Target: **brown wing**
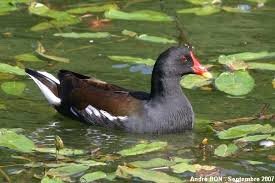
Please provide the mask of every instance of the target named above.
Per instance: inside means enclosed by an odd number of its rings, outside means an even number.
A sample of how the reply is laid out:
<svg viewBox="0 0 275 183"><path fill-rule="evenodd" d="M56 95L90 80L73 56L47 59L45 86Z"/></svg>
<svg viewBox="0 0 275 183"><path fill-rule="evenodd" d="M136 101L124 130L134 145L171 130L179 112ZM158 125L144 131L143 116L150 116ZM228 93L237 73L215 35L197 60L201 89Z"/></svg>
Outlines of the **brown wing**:
<svg viewBox="0 0 275 183"><path fill-rule="evenodd" d="M113 115L118 116L123 116L138 112L138 108L139 109L143 101L136 98L132 96L128 90L118 86L106 83L95 78L91 78L68 71L63 71L59 74L60 84L60 90L62 101L66 105L75 107L77 110L81 110L85 109L89 105L90 105L100 110L103 110Z"/></svg>

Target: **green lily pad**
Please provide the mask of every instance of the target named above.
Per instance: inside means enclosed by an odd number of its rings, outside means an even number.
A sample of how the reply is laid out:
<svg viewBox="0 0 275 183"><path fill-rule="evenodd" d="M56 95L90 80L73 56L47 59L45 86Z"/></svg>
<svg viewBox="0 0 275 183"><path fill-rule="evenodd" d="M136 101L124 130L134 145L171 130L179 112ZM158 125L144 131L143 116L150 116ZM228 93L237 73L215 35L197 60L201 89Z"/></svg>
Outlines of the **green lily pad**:
<svg viewBox="0 0 275 183"><path fill-rule="evenodd" d="M263 63L249 62L248 64L247 62L248 68L249 69L253 69L266 70L275 71L275 64Z"/></svg>
<svg viewBox="0 0 275 183"><path fill-rule="evenodd" d="M192 13L199 16L204 16L213 14L217 13L221 11L221 8L220 8L216 6L207 5L207 6L200 7L194 8L182 9L177 11L177 13L182 13L187 14Z"/></svg>
<svg viewBox="0 0 275 183"><path fill-rule="evenodd" d="M268 137L267 140L270 140L275 141L275 136L270 136L272 137Z"/></svg>
<svg viewBox="0 0 275 183"><path fill-rule="evenodd" d="M262 165L266 163L263 162L250 160L247 160L245 161L252 165Z"/></svg>
<svg viewBox="0 0 275 183"><path fill-rule="evenodd" d="M254 142L266 139L272 135L252 135L254 136L249 136L238 139L235 141L250 142Z"/></svg>
<svg viewBox="0 0 275 183"><path fill-rule="evenodd" d="M6 73L18 75L24 75L26 74L24 70L16 66L12 66L8 64L2 63L0 63L0 72L2 73Z"/></svg>
<svg viewBox="0 0 275 183"><path fill-rule="evenodd" d="M47 176L43 177L43 179L41 181L41 183L63 183L63 181L59 178L54 178L56 177L52 178L51 178Z"/></svg>
<svg viewBox="0 0 275 183"><path fill-rule="evenodd" d="M148 58L146 59L137 57L127 56L108 56L108 58L114 61L123 62L129 63L140 64L144 64L149 66L153 66L155 63L156 62L152 59Z"/></svg>
<svg viewBox="0 0 275 183"><path fill-rule="evenodd" d="M85 154L85 151L77 149L71 149L65 148L58 151L60 152L57 154L67 156L81 155ZM56 149L54 148L41 148L35 147L37 148L32 149L38 152L45 153L49 153L54 154L56 153Z"/></svg>
<svg viewBox="0 0 275 183"><path fill-rule="evenodd" d="M88 173L86 174L81 177L80 180L81 183L87 183L102 179L106 178L107 176L107 174L101 171L96 171L98 172Z"/></svg>
<svg viewBox="0 0 275 183"><path fill-rule="evenodd" d="M184 0L195 5L202 5L211 4L213 0Z"/></svg>
<svg viewBox="0 0 275 183"><path fill-rule="evenodd" d="M183 181L178 178L171 176L165 173L151 170L148 170L140 168L130 168L126 166L118 166L116 173L117 176L119 177L128 179L133 177L137 177L143 180L152 182L161 183L169 183L167 182L176 183L182 183Z"/></svg>
<svg viewBox="0 0 275 183"><path fill-rule="evenodd" d="M34 31L40 31L45 30L51 28L59 28L74 24L76 24L80 22L79 18L76 17L66 12L53 10L50 9L45 5L41 3L36 2L32 2L29 7L29 12L36 15L53 19L54 20L52 20L48 22L43 22L39 24L32 27L31 30Z"/></svg>
<svg viewBox="0 0 275 183"><path fill-rule="evenodd" d="M102 12L112 9L119 9L119 8L116 4L112 3L113 4L96 5L95 4L93 5L88 6L84 7L82 7L70 9L66 11L67 13L76 14L80 14L93 13Z"/></svg>
<svg viewBox="0 0 275 183"><path fill-rule="evenodd" d="M180 82L181 86L185 88L190 89L198 88L203 86L208 85L212 83L212 81L202 76L193 74L189 74L189 75L184 76L182 80Z"/></svg>
<svg viewBox="0 0 275 183"><path fill-rule="evenodd" d="M105 17L111 19L129 20L144 21L173 21L173 18L163 13L155 11L147 10L143 10L131 12L124 12L119 10L113 9L107 10L104 14Z"/></svg>
<svg viewBox="0 0 275 183"><path fill-rule="evenodd" d="M230 13L246 13L249 11L245 11L240 8L235 7L223 6L221 7L222 9L223 10Z"/></svg>
<svg viewBox="0 0 275 183"><path fill-rule="evenodd" d="M122 34L130 37L136 37L137 35L137 33L136 32L124 29L122 32Z"/></svg>
<svg viewBox="0 0 275 183"><path fill-rule="evenodd" d="M226 144L222 144L220 145L215 149L214 154L221 157L225 157L230 156L237 152L238 148L235 144L231 144L227 145Z"/></svg>
<svg viewBox="0 0 275 183"><path fill-rule="evenodd" d="M155 151L160 150L166 147L167 146L167 142L156 141L158 142L145 143L139 144L134 146L134 147L127 149L122 150L117 153L121 155L122 156L131 156L136 155L143 154Z"/></svg>
<svg viewBox="0 0 275 183"><path fill-rule="evenodd" d="M0 129L0 146L9 148L10 149L16 150L22 152L24 152L29 153L27 152L32 152L32 150L35 146L32 140L28 139L26 136L17 134L17 133L11 130L4 129Z"/></svg>
<svg viewBox="0 0 275 183"><path fill-rule="evenodd" d="M183 162L178 164L177 164L173 166L171 166L173 172L176 173L183 173L188 171L191 172L195 173L196 171L203 170L212 170L216 168L215 166L211 166L203 165L204 166L197 164L188 164L187 162Z"/></svg>
<svg viewBox="0 0 275 183"><path fill-rule="evenodd" d="M270 133L274 132L274 130L271 125L267 124L266 125L256 124L253 124L249 125L241 125L229 128L229 129L222 131L218 132L217 135L219 138L220 139L233 139L247 136L247 135L259 133Z"/></svg>
<svg viewBox="0 0 275 183"><path fill-rule="evenodd" d="M79 23L79 20L74 18L70 19L66 19L66 21L58 20L53 20L45 22L40 23L36 25L32 26L30 30L33 31L37 32L38 31L42 31L53 28L60 28L75 24Z"/></svg>
<svg viewBox="0 0 275 183"><path fill-rule="evenodd" d="M14 81L10 82L5 82L1 84L1 88L5 93L10 95L21 96L23 93L26 87L26 84L22 82L19 82Z"/></svg>
<svg viewBox="0 0 275 183"><path fill-rule="evenodd" d="M92 160L90 160L80 159L75 161L78 163L83 164L89 166L89 167L102 165L106 165L107 164L103 162L99 162Z"/></svg>
<svg viewBox="0 0 275 183"><path fill-rule="evenodd" d="M67 38L106 38L111 37L111 34L107 32L101 32L89 33L91 32L83 33L78 33L73 32L69 33L55 33L54 36L62 37Z"/></svg>
<svg viewBox="0 0 275 183"><path fill-rule="evenodd" d="M167 44L171 44L176 43L178 42L172 39L168 39L163 37L153 36L151 36L146 34L142 34L136 37L139 41L140 40L151 42L158 43Z"/></svg>
<svg viewBox="0 0 275 183"><path fill-rule="evenodd" d="M256 52L258 53L250 52L246 52L234 54L228 55L220 55L218 59L218 62L222 64L228 61L236 61L234 60L241 61L248 61L255 60L266 59L275 57L275 52L271 52L263 51L261 52Z"/></svg>
<svg viewBox="0 0 275 183"><path fill-rule="evenodd" d="M37 56L47 60L59 62L65 63L69 63L70 61L69 59L61 57L50 55L37 51L36 52Z"/></svg>
<svg viewBox="0 0 275 183"><path fill-rule="evenodd" d="M66 166L55 168L51 168L47 173L46 171L46 175L52 176L55 177L63 177L75 175L85 171L89 169L89 166L85 165L77 164L71 164Z"/></svg>
<svg viewBox="0 0 275 183"><path fill-rule="evenodd" d="M231 95L239 96L240 95L245 95L249 93L253 88L255 84L254 80L247 71L237 71L233 72L224 72L218 76L215 81L215 85L217 88L219 90Z"/></svg>
<svg viewBox="0 0 275 183"><path fill-rule="evenodd" d="M15 59L18 61L35 62L42 62L44 61L38 58L38 57L31 53L24 53L26 54L22 54L15 56Z"/></svg>
<svg viewBox="0 0 275 183"><path fill-rule="evenodd" d="M153 168L165 166L171 166L176 164L176 162L174 161L172 161L160 158L156 158L146 161L136 161L129 163L130 167L145 168L145 169L149 168Z"/></svg>

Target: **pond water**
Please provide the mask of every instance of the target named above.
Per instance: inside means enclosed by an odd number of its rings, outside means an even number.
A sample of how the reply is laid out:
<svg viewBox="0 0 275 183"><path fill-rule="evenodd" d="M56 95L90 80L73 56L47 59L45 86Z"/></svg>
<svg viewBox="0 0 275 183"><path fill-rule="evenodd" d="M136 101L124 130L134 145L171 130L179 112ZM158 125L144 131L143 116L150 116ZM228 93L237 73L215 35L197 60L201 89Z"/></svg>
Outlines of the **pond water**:
<svg viewBox="0 0 275 183"><path fill-rule="evenodd" d="M135 160L146 160L157 157L178 156L184 158L195 159L198 164L213 165L221 168L222 175L243 176L275 175L275 163L268 159L268 155L274 155L274 148L266 149L259 149L256 142L251 145L252 151L247 152L243 151L234 156L227 158L219 158L208 152L206 161L203 160L203 152L197 147L205 137L209 139L209 144L215 147L223 143L231 142L219 140L212 131L207 130L201 125L191 132L165 135L150 135L132 134L109 130L87 125L60 115L50 108L34 82L27 77L16 77L15 79L1 80L0 82L15 80L25 82L27 86L22 96L17 97L0 92L0 102L6 104L6 109L0 111L0 128L24 128L24 134L33 140L38 145L54 146L54 135L59 135L63 140L66 147L89 150L99 147L103 153L114 153L145 140L156 140L168 142L169 146L166 150L119 160L119 161L98 169L108 172L116 171L116 165ZM22 9L0 17L0 33L10 32L12 37L0 37L0 60L4 63L16 63L8 58L18 55L34 51L39 40L52 55L68 58L72 61L67 64L53 61L41 63L22 62L25 66L40 70L44 70L54 74L60 69L66 69L85 74L94 76L102 80L131 89L149 91L151 75L147 75L140 72L130 72L128 68L115 68L111 66L119 63L108 60L107 55L124 55L156 59L158 54L173 44L160 44L141 41L130 38L126 39L119 36L105 39L93 39L93 43L88 41L91 39L67 39L54 37L53 34L59 32L79 32L102 31L109 32L115 35L120 35L123 29L132 30L139 33L143 33L176 39L178 32L174 23L168 22L133 21L113 20L103 27L92 29L89 23L94 17L87 18L79 24L68 26L64 28L34 32L30 31L30 27L46 19L29 14L26 8ZM275 45L275 23L275 2L269 2L261 9L248 13L232 13L222 12L207 16L197 16L193 14L178 14L178 18L185 28L189 39L195 48L196 55L205 64L216 64L211 61L222 54L229 54L249 51L253 52L266 51L274 51ZM271 82L274 76L274 71L249 70L257 85L251 92L243 97L231 97L226 94L216 90L208 91L198 89L194 90L183 89L185 93L191 102L197 119L220 120L255 115L264 103L270 104L269 112L275 113L275 91L272 87ZM168 15L176 15L175 11L182 8L195 6L182 0L164 1L137 0L130 3L126 1L114 1L125 11L130 11L146 9L160 11L164 10ZM66 9L87 3L102 2L94 0L62 1L45 0L48 6L54 9L61 10ZM39 182L38 179L33 178L33 174L38 172L32 168L18 175L11 176L13 182ZM10 156L10 151L6 149L0 149L0 166L16 163ZM264 164L254 166L244 163L244 159L264 162ZM244 1L239 1L231 6L242 4L248 4L255 8L255 4ZM184 178L191 175L184 173L175 176ZM258 123L273 123L269 121L258 121ZM97 13L98 17L102 17L102 13Z"/></svg>

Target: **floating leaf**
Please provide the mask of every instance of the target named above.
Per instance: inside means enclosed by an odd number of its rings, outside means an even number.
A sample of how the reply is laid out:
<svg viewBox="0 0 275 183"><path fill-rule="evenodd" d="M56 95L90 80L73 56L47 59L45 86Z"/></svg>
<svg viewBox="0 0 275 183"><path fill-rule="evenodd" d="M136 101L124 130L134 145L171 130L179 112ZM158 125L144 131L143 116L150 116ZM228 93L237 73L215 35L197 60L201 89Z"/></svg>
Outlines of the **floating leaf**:
<svg viewBox="0 0 275 183"><path fill-rule="evenodd" d="M220 8L216 6L207 5L207 6L200 7L196 8L191 8L178 10L177 13L188 13L186 14L192 13L199 16L204 16L213 14L217 13L221 11L221 8Z"/></svg>
<svg viewBox="0 0 275 183"><path fill-rule="evenodd" d="M66 12L73 14L78 14L93 13L102 12L112 9L119 9L119 8L116 4L112 3L113 4L97 5L91 5L91 6L75 8L67 10Z"/></svg>
<svg viewBox="0 0 275 183"><path fill-rule="evenodd" d="M275 136L270 136L272 137L268 137L267 140L270 140L275 141Z"/></svg>
<svg viewBox="0 0 275 183"><path fill-rule="evenodd" d="M212 81L202 76L193 74L189 74L189 75L184 76L180 83L184 88L191 89L198 88L203 86L208 85L212 83Z"/></svg>
<svg viewBox="0 0 275 183"><path fill-rule="evenodd" d="M0 129L0 146L7 147L7 148L23 152L31 152L34 147L35 147L33 141L32 141L23 135L20 135L11 130L4 129Z"/></svg>
<svg viewBox="0 0 275 183"><path fill-rule="evenodd" d="M168 39L163 37L153 36L151 36L146 34L142 34L136 37L139 40L147 41L149 42L160 43L165 44L169 43L170 44L178 42L172 39Z"/></svg>
<svg viewBox="0 0 275 183"><path fill-rule="evenodd" d="M34 26L30 29L33 31L38 31L45 30L50 28L59 27L57 28L63 27L69 25L76 24L80 22L80 20L76 17L66 12L58 11L49 9L47 6L41 3L36 2L32 2L29 7L29 11L32 15L33 14L40 16L55 19L48 22L44 22Z"/></svg>
<svg viewBox="0 0 275 183"><path fill-rule="evenodd" d="M0 63L0 72L5 73L15 74L18 75L24 75L26 74L24 70L16 66L12 66L8 64L2 63Z"/></svg>
<svg viewBox="0 0 275 183"><path fill-rule="evenodd" d="M153 66L155 63L156 62L152 59L148 58L146 59L137 57L125 56L108 56L108 58L114 61L124 62L131 63L140 64L144 64L149 66Z"/></svg>
<svg viewBox="0 0 275 183"><path fill-rule="evenodd" d="M1 84L1 88L5 93L10 95L21 96L23 93L25 89L26 85L25 83L21 82L11 81L13 82L5 82Z"/></svg>
<svg viewBox="0 0 275 183"><path fill-rule="evenodd" d="M21 61L34 62L42 62L44 61L38 58L38 57L31 53L24 53L26 54L22 54L15 56L15 58L17 61Z"/></svg>
<svg viewBox="0 0 275 183"><path fill-rule="evenodd" d="M193 4L198 5L200 5L211 4L213 0L184 0L186 1Z"/></svg>
<svg viewBox="0 0 275 183"><path fill-rule="evenodd" d="M222 91L231 95L236 95L236 96L240 95L244 95L250 92L253 88L255 84L254 80L247 71L236 71L234 72L224 72L218 76L215 81L215 86L216 86L218 90Z"/></svg>
<svg viewBox="0 0 275 183"><path fill-rule="evenodd" d="M252 135L254 136L249 136L238 139L235 141L250 142L254 142L266 139L271 136L269 135Z"/></svg>
<svg viewBox="0 0 275 183"><path fill-rule="evenodd" d="M47 176L43 177L43 179L41 181L41 183L63 183L63 181L59 178L57 178L53 177L55 178L50 178Z"/></svg>
<svg viewBox="0 0 275 183"><path fill-rule="evenodd" d="M111 9L107 11L104 14L106 18L113 19L129 20L146 21L173 21L173 18L163 13L155 11L147 10L143 10L131 12L125 12L114 9Z"/></svg>
<svg viewBox="0 0 275 183"><path fill-rule="evenodd" d="M133 31L131 31L124 29L122 32L122 34L128 36L132 37L136 37L137 35L137 33Z"/></svg>
<svg viewBox="0 0 275 183"><path fill-rule="evenodd" d="M261 165L266 163L264 163L259 161L247 160L245 161L252 165Z"/></svg>
<svg viewBox="0 0 275 183"><path fill-rule="evenodd" d="M94 161L95 160L90 160L78 159L80 160L76 160L76 162L82 164L86 165L90 167L93 166L106 165L106 163Z"/></svg>
<svg viewBox="0 0 275 183"><path fill-rule="evenodd" d="M145 143L139 144L131 148L119 151L118 154L120 154L122 156L129 156L143 154L150 152L156 151L162 149L167 146L167 142L166 142L156 141L158 142Z"/></svg>
<svg viewBox="0 0 275 183"><path fill-rule="evenodd" d="M59 152L60 155L69 156L80 155L85 154L85 151L77 149L73 149L63 148L65 149L61 149ZM56 149L54 148L40 148L36 147L35 149L34 147L34 150L42 153L50 153L54 154L56 153Z"/></svg>
<svg viewBox="0 0 275 183"><path fill-rule="evenodd" d="M181 163L175 165L171 167L174 173L183 173L187 171L193 172L195 173L196 171L203 170L212 170L216 168L215 166L210 166L204 165L204 166L197 164L189 164L185 162Z"/></svg>
<svg viewBox="0 0 275 183"><path fill-rule="evenodd" d="M144 168L146 169L147 168L153 168L165 166L171 166L176 164L176 162L174 161L172 161L160 158L156 158L146 161L136 161L129 163L130 168L131 167Z"/></svg>
<svg viewBox="0 0 275 183"><path fill-rule="evenodd" d="M84 175L80 178L80 182L82 183L86 183L93 182L93 181L103 179L107 177L107 174L101 171L96 171L98 172L89 173Z"/></svg>
<svg viewBox="0 0 275 183"><path fill-rule="evenodd" d="M221 10L223 10L230 13L246 13L250 11L248 11L238 7L233 7L225 6L220 7L223 9Z"/></svg>
<svg viewBox="0 0 275 183"><path fill-rule="evenodd" d="M251 52L246 52L240 53L229 55L220 55L218 59L218 62L222 64L229 61L236 61L234 60L241 61L248 61L253 60L266 59L275 57L275 52L271 52L264 51L255 53Z"/></svg>
<svg viewBox="0 0 275 183"><path fill-rule="evenodd" d="M275 71L275 64L263 63L249 62L248 64L247 62L248 68L249 69L253 69L268 70Z"/></svg>
<svg viewBox="0 0 275 183"><path fill-rule="evenodd" d="M79 23L79 20L77 19L68 19L65 21L57 20L53 20L45 22L40 23L31 27L31 31L41 31L46 30L52 28L60 28L75 24Z"/></svg>
<svg viewBox="0 0 275 183"><path fill-rule="evenodd" d="M246 136L250 134L263 133L270 133L274 132L274 130L271 125L252 124L250 125L241 125L229 128L229 129L222 131L218 132L217 134L220 140L221 139L233 139Z"/></svg>
<svg viewBox="0 0 275 183"><path fill-rule="evenodd" d="M91 32L83 33L78 33L73 32L69 33L55 33L54 36L57 36L67 38L107 38L111 36L111 34L107 32L101 32L89 33Z"/></svg>
<svg viewBox="0 0 275 183"><path fill-rule="evenodd" d="M71 176L85 171L89 169L89 166L85 165L77 164L71 164L63 167L55 168L50 169L46 174L47 175L55 177L62 177Z"/></svg>
<svg viewBox="0 0 275 183"><path fill-rule="evenodd" d="M183 181L175 177L169 175L165 173L156 171L143 169L139 168L130 168L126 166L118 166L116 173L116 175L122 178L126 178L137 177L143 180L152 182L161 183L179 183L183 182Z"/></svg>
<svg viewBox="0 0 275 183"><path fill-rule="evenodd" d="M222 144L220 145L215 149L214 154L218 156L225 157L230 156L237 152L238 148L235 144L231 144L227 145L226 144Z"/></svg>
<svg viewBox="0 0 275 183"><path fill-rule="evenodd" d="M38 56L48 60L60 62L65 63L69 63L70 61L70 60L66 58L60 57L55 56L46 54L45 52L46 52L44 47L43 46L40 42L38 42L38 46L35 52Z"/></svg>

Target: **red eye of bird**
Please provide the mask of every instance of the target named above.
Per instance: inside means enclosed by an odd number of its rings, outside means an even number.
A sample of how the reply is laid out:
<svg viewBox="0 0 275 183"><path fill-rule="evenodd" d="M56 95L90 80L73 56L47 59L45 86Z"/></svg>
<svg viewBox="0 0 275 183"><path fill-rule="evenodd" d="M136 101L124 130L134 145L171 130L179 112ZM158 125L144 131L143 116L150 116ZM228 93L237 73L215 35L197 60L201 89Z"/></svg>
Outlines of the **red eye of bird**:
<svg viewBox="0 0 275 183"><path fill-rule="evenodd" d="M181 60L183 61L181 62L186 62L187 60L188 59L184 56L182 56Z"/></svg>

